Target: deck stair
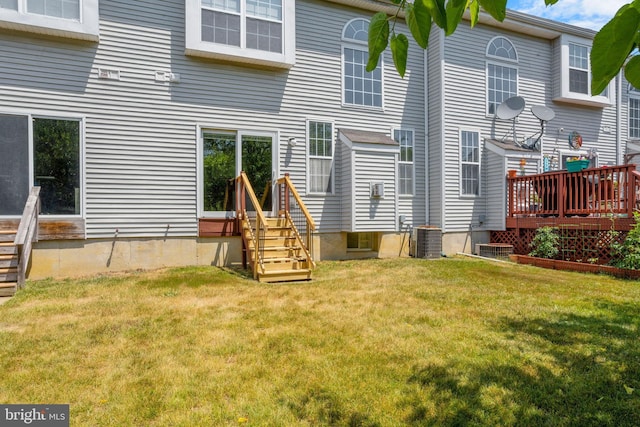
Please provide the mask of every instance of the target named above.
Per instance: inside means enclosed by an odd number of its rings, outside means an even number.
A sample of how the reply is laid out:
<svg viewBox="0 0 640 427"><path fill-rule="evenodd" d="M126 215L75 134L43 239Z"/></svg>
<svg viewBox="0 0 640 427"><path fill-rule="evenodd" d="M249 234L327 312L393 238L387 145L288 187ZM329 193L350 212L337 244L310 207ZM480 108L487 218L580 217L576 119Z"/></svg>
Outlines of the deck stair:
<svg viewBox="0 0 640 427"><path fill-rule="evenodd" d="M237 216L241 224L243 247L243 265L253 271L253 277L261 282L277 282L310 280L315 263L312 258L312 232L316 227L293 185L287 176L278 180L278 192L279 206L276 217L266 217L262 210L264 200L258 201L246 174L243 171L237 179L236 204Z"/></svg>
<svg viewBox="0 0 640 427"><path fill-rule="evenodd" d="M17 248L14 242L17 230L0 230L0 296L13 296L17 290L18 264L18 253Z"/></svg>
<svg viewBox="0 0 640 427"><path fill-rule="evenodd" d="M243 224L243 238L247 243L246 248L248 261L251 266L258 269L257 277L260 282L298 281L311 279L311 262L306 256L295 234L295 230L292 224L289 224L286 218L266 218L267 228L258 238L260 241L257 252L251 236L257 236L258 231L250 225L254 221L248 221Z"/></svg>

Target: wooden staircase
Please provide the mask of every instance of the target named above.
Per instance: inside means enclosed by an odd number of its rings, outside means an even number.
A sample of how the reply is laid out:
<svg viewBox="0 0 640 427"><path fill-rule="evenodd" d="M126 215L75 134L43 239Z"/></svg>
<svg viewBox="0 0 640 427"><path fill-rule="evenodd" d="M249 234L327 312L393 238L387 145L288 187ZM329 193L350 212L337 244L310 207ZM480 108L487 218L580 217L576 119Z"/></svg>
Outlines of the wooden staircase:
<svg viewBox="0 0 640 427"><path fill-rule="evenodd" d="M18 272L18 252L17 247L14 242L16 236L17 230L0 230L0 297L13 296L17 290L18 286L17 282Z"/></svg>
<svg viewBox="0 0 640 427"><path fill-rule="evenodd" d="M315 266L312 256L312 232L315 228L314 222L288 177L278 179L278 218L267 218L262 211L262 203L257 200L246 174L242 172L236 180L236 203L237 217L241 223L243 246L243 265L252 269L254 278L261 282L276 282L310 280L312 271ZM291 215L293 209L296 215ZM301 236L300 230L305 231Z"/></svg>
<svg viewBox="0 0 640 427"><path fill-rule="evenodd" d="M266 228L262 234L251 225L252 220L243 222L243 239L246 243L246 257L253 270L257 268L257 279L262 282L301 281L311 279L312 262L306 255L296 235L294 226L288 223L287 218L266 218ZM253 242L252 235L260 241L257 252Z"/></svg>

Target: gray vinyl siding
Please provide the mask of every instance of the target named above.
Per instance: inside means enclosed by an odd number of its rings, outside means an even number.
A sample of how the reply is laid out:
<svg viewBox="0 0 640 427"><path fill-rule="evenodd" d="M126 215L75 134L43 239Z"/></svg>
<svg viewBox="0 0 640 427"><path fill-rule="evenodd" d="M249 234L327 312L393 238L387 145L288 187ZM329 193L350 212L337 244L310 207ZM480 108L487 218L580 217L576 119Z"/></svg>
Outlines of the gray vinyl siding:
<svg viewBox="0 0 640 427"><path fill-rule="evenodd" d="M506 206L506 159L502 156L492 151L486 149L483 156L484 164L483 173L484 171L484 190L483 192L486 196L486 211L485 222L481 227L489 230L501 230L505 228Z"/></svg>
<svg viewBox="0 0 640 427"><path fill-rule="evenodd" d="M396 224L396 217L397 213L396 204L397 188L395 184L396 169L394 160L396 155L386 152L357 151L353 150L353 154L356 167L354 183L355 187L354 207L355 211L355 232L382 231L398 231ZM370 187L371 182L384 182L384 198L371 198Z"/></svg>
<svg viewBox="0 0 640 427"><path fill-rule="evenodd" d="M443 165L444 153L442 146L443 120L442 122L443 109L442 86L439 82L443 82L442 67L443 58L441 55L440 44L444 35L439 29L433 28L431 32L429 46L427 50L428 90L427 102L428 108L428 133L429 137L428 146L428 171L429 177L428 184L429 202L428 206L429 216L429 225L440 227L445 226L441 222L444 208L445 196L442 191L443 177Z"/></svg>
<svg viewBox="0 0 640 427"><path fill-rule="evenodd" d="M585 149L593 147L598 149L601 163L615 162L615 132L605 132L606 126L615 129L615 107L601 109L551 101L555 75L552 71L554 59L552 41L536 38L499 29L480 25L473 29L462 26L451 36L445 38L445 74L443 80L445 87L444 107L445 111L444 125L445 151L443 161L444 167L445 193L443 198L446 212L444 216L446 221L443 227L446 231L464 231L477 222L477 212L481 212L483 203L487 203L487 192L479 198L467 198L460 195L459 170L459 129L479 130L482 138L494 138L501 139L511 130L511 121L495 119L486 115L486 64L488 59L485 54L487 43L497 35L505 36L514 44L518 55L518 63L511 65L518 69L518 95L526 99L526 108L517 120L516 131L519 140L532 136L540 130L540 121L531 114L530 106L535 105L544 105L554 110L556 118L548 123L543 140L544 153L552 154L555 150L568 148L567 136L569 131L576 130L583 136ZM559 134L558 128L565 128L565 134Z"/></svg>
<svg viewBox="0 0 640 427"><path fill-rule="evenodd" d="M350 148L340 141L337 144L337 148L336 153L338 157L341 169L341 178L340 182L341 188L341 224L342 222L341 230L351 232L354 228L353 217L354 201L355 199L352 192L353 184L353 177L352 154Z"/></svg>
<svg viewBox="0 0 640 427"><path fill-rule="evenodd" d="M384 110L342 107L341 34L343 26L354 17L370 18L374 13L316 0L296 0L296 65L290 70L270 70L184 56L184 0L150 1L100 0L100 43L88 43L6 32L0 37L0 71L4 77L0 92L2 111L40 112L52 116L79 115L85 117L85 214L88 239L121 236L165 237L197 235L197 125L219 129L273 132L279 137L279 175L289 173L315 220L320 232L340 232L343 218L342 195L351 190L343 184L341 162L334 161L334 194L323 196L308 195L306 177L307 160L306 119L331 119L336 129L343 127L390 133L393 127L414 128L416 141L416 194L410 203L400 207L404 213L424 221L425 192L424 185L425 129L423 109L424 83L422 50L412 45L406 78L401 79L394 70L390 54L384 54ZM162 83L154 81L155 71L180 73L181 83ZM121 70L121 79L117 81L98 79L99 67ZM300 142L294 147L288 147L287 139L294 136Z"/></svg>

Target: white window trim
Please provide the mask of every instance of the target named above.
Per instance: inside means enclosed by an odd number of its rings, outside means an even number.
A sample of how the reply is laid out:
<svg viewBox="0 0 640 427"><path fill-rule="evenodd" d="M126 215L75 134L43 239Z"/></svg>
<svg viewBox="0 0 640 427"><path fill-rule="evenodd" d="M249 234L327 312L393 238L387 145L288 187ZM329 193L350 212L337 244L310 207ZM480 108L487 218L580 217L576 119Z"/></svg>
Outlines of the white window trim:
<svg viewBox="0 0 640 427"><path fill-rule="evenodd" d="M391 133L392 139L395 135L395 131L408 131L412 132L412 151L413 159L411 162L401 161L401 150L402 148L399 141L398 142L400 149L397 156L398 160L397 174L398 174L397 180L398 184L397 193L399 198L411 198L415 196L416 192L416 136L416 132L414 128L397 127L391 129ZM411 194L400 194L400 189L399 164L412 164L412 177Z"/></svg>
<svg viewBox="0 0 640 427"><path fill-rule="evenodd" d="M344 73L345 67L345 48L359 50L368 53L368 47L366 43L361 43L356 40L344 38L344 34L345 30L352 22L360 20L366 21L369 24L368 20L361 18L356 18L347 22L343 27L341 35L342 44L341 45L341 68L340 72L341 80L341 99L342 107L348 108L361 109L376 111L384 111L385 101L385 91L384 52L380 55L378 67L380 69L381 77L381 106L370 106L350 103L346 103L345 98L345 77Z"/></svg>
<svg viewBox="0 0 640 427"><path fill-rule="evenodd" d="M640 90L636 89L629 83L627 90L629 101L627 104L627 134L629 139L638 139L640 136L631 136L631 104L630 100L632 99L637 100L640 104ZM640 135L640 128L638 128L638 132Z"/></svg>
<svg viewBox="0 0 640 427"><path fill-rule="evenodd" d="M90 41L99 41L99 0L80 0L80 20L74 20L35 14L26 12L26 0L18 0L18 11L7 9L0 9L0 28L4 28L14 30Z"/></svg>
<svg viewBox="0 0 640 427"><path fill-rule="evenodd" d="M503 61L512 63L517 64L519 60L519 55L516 48L515 44L508 38L504 36L495 36L488 42L486 47L485 54L488 58L492 58L498 61ZM497 39L504 39L508 41L512 46L516 55L516 59L507 58L491 54L489 54L489 46Z"/></svg>
<svg viewBox="0 0 640 427"><path fill-rule="evenodd" d="M568 157L576 157L581 156L588 157L589 153L589 150L582 149L578 150L558 149L558 170L564 170L563 165L563 158ZM599 167L599 156L596 155L595 160L595 167Z"/></svg>
<svg viewBox="0 0 640 427"><path fill-rule="evenodd" d="M280 148L280 132L276 131L253 130L249 128L235 128L231 126L226 126L204 123L196 124L196 153L197 157L196 170L196 176L197 218L235 218L235 212L221 211L205 211L204 206L202 182L204 178L203 163L202 161L204 152L203 141L203 131L210 131L222 133L236 134L236 171L241 170L241 158L237 155L239 147L238 142L242 141L242 136L248 135L253 136L264 136L272 138L272 196L274 196L277 184L275 179L279 174L279 168L278 155ZM276 213L277 208L274 197L274 202L272 208L272 214Z"/></svg>
<svg viewBox="0 0 640 427"><path fill-rule="evenodd" d="M295 0L282 0L283 53L272 52L243 48L246 36L243 21L246 16L244 12L245 6L245 0L241 0L241 29L241 46L239 47L203 41L201 35L201 8L201 0L185 0L185 54L193 56L220 59L232 62L247 63L287 69L295 65Z"/></svg>
<svg viewBox="0 0 640 427"><path fill-rule="evenodd" d="M42 111L6 110L0 110L0 114L19 116L25 116L28 120L28 139L29 145L28 149L29 161L29 187L34 187L34 153L33 130L33 119L47 119L77 121L80 123L79 132L79 148L80 152L79 155L80 197L80 213L72 215L47 215L42 217L54 219L61 218L85 218L86 206L86 170L85 166L86 162L85 151L86 117L81 115L67 115ZM7 216L0 216L1 219Z"/></svg>
<svg viewBox="0 0 640 427"><path fill-rule="evenodd" d="M328 119L310 117L306 119L305 130L305 144L306 180L306 194L310 196L327 196L335 194L335 164L337 132L334 120ZM311 158L310 153L309 129L310 122L315 122L330 123L332 127L332 147L331 170L331 188L329 192L311 192L310 163ZM325 157L315 156L313 157L328 159Z"/></svg>
<svg viewBox="0 0 640 427"><path fill-rule="evenodd" d="M493 59L487 59L485 65L485 113L487 118L492 118L496 116L495 112L493 114L489 112L489 64L508 68L516 69L516 92L513 96L518 96L520 87L520 75L519 68L515 62L511 61L506 61L504 62Z"/></svg>
<svg viewBox="0 0 640 427"><path fill-rule="evenodd" d="M570 70L569 61L569 44L574 44L587 47L590 59L592 46L592 41L590 40L564 34L560 38L560 58L558 58L560 63L560 69L559 84L560 90L552 100L592 106L601 107L612 106L615 102L615 89L614 82L614 78L608 87L608 96L599 95L591 96L591 81L592 77L590 60L588 62L588 86L589 94L578 93L570 91L569 71Z"/></svg>
<svg viewBox="0 0 640 427"><path fill-rule="evenodd" d="M467 128L461 127L458 131L458 139L457 143L458 151L458 169L459 189L458 189L460 198L467 199L474 199L482 197L482 149L482 135L480 129L476 128ZM477 164L478 168L478 194L467 194L463 193L462 176L462 168L463 164L474 164L476 163L462 161L462 132L476 133L478 136L478 160Z"/></svg>

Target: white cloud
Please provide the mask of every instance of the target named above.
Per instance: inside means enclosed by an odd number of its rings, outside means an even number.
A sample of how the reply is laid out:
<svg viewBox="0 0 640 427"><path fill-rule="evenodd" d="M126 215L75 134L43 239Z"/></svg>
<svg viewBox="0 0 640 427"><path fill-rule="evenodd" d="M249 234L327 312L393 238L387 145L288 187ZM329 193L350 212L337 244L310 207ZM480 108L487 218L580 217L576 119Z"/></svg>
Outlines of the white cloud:
<svg viewBox="0 0 640 427"><path fill-rule="evenodd" d="M582 27L598 30L611 19L620 7L630 2L630 0L560 0L554 5L546 7L544 0L509 0L508 4L508 8L529 14L546 18Z"/></svg>

